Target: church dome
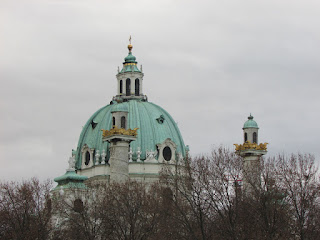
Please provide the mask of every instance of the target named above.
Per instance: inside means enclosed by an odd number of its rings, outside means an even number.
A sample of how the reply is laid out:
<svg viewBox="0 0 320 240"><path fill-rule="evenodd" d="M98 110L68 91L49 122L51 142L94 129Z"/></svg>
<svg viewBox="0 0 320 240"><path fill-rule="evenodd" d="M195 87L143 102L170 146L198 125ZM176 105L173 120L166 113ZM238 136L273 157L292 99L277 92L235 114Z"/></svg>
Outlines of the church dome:
<svg viewBox="0 0 320 240"><path fill-rule="evenodd" d="M106 152L106 160L110 159L110 154L109 147L110 143L102 140L102 133L101 129L112 129L112 112L123 111L128 112L128 128L138 128L136 140L130 143L130 146L133 152L132 160L137 161L136 151L141 150L140 160L145 160L147 151L157 151L157 145L162 143L169 138L177 145L176 154L181 154L184 158L186 155L186 148L177 125L173 119L164 109L157 105L140 99L133 99L122 103L117 103L116 101L112 101L109 105L103 107L94 113L89 119L83 128L79 140L75 154L76 160L76 168L80 170L82 163L81 150L86 147L96 152L99 150L100 154L105 148ZM92 162L96 162L94 158Z"/></svg>
<svg viewBox="0 0 320 240"><path fill-rule="evenodd" d="M248 119L244 124L243 129L250 128L257 128L258 130L258 123L257 125L256 121L253 120L253 117L250 113L250 117L249 115Z"/></svg>

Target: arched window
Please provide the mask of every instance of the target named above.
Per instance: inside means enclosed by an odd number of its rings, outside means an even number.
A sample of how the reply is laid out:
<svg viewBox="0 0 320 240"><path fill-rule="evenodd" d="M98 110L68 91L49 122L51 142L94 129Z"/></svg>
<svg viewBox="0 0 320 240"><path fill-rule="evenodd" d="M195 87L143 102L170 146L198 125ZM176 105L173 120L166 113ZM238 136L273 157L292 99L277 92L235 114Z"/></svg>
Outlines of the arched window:
<svg viewBox="0 0 320 240"><path fill-rule="evenodd" d="M255 131L253 134L253 143L257 143L257 133Z"/></svg>
<svg viewBox="0 0 320 240"><path fill-rule="evenodd" d="M74 202L74 211L79 213L83 211L84 210L83 203L81 199L76 199Z"/></svg>
<svg viewBox="0 0 320 240"><path fill-rule="evenodd" d="M120 80L120 94L124 93L123 92L123 82L124 81Z"/></svg>
<svg viewBox="0 0 320 240"><path fill-rule="evenodd" d="M125 130L126 126L126 120L124 116L122 116L121 119L121 128L124 128Z"/></svg>
<svg viewBox="0 0 320 240"><path fill-rule="evenodd" d="M115 125L115 117L112 118L113 124L114 127Z"/></svg>
<svg viewBox="0 0 320 240"><path fill-rule="evenodd" d="M139 79L135 79L135 96L139 96L140 94L140 84Z"/></svg>
<svg viewBox="0 0 320 240"><path fill-rule="evenodd" d="M90 152L88 151L86 151L85 158L85 165L88 165L90 161Z"/></svg>
<svg viewBox="0 0 320 240"><path fill-rule="evenodd" d="M166 146L163 150L163 156L166 161L170 161L172 157L172 153L170 147Z"/></svg>
<svg viewBox="0 0 320 240"><path fill-rule="evenodd" d="M173 194L172 190L168 187L164 188L162 191L162 195L163 203L165 206L172 203L173 198Z"/></svg>
<svg viewBox="0 0 320 240"><path fill-rule="evenodd" d="M131 81L128 77L128 79L126 79L126 96L130 96L131 88Z"/></svg>
<svg viewBox="0 0 320 240"><path fill-rule="evenodd" d="M247 133L245 133L244 136L244 141L245 143L248 139L247 138Z"/></svg>
<svg viewBox="0 0 320 240"><path fill-rule="evenodd" d="M46 204L47 211L50 213L52 210L52 200L51 199L47 199Z"/></svg>

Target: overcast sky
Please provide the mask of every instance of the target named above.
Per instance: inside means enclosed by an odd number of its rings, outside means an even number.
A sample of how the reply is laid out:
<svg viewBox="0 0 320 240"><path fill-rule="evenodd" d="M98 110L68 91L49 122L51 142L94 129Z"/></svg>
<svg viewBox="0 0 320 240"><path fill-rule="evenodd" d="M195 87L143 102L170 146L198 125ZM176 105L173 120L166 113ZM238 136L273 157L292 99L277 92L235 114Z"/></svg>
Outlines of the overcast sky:
<svg viewBox="0 0 320 240"><path fill-rule="evenodd" d="M306 152L314 154L319 162L320 154L320 114L319 110L320 68L320 1L270 0L187 1L183 0L140 1L64 0L0 0L0 77L1 81L0 96L0 180L19 180L36 176L42 179L53 178L64 174L72 148L76 146L82 127L93 113L102 106L107 105L116 93L116 73L127 54L128 37L132 35L133 52L144 71L144 92L150 101L159 105L168 111L178 124L186 145L190 146L192 155L208 153L213 146L223 145L233 149L233 143L242 143L242 126L251 112L260 127L260 142L269 142L269 157L278 153Z"/></svg>

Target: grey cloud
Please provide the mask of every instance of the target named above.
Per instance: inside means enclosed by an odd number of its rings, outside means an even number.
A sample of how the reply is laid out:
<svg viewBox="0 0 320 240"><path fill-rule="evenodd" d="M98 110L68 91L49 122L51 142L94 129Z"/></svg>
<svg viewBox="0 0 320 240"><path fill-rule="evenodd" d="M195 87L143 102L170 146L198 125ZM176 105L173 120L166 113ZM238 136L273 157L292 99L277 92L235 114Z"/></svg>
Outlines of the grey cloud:
<svg viewBox="0 0 320 240"><path fill-rule="evenodd" d="M299 151L310 152L320 158L320 150L316 144L319 140L320 131L318 125L320 118L319 108L320 98L318 93L320 71L318 67L320 52L318 45L320 34L318 30L320 21L318 1L252 1L162 1L158 2L144 1L118 1L114 2L38 0L26 1L16 1L0 2L1 32L3 37L1 41L0 70L1 79L0 98L1 119L0 156L0 179L19 179L36 175L42 178L53 178L64 173L71 150L75 146L83 125L96 110L109 103L116 90L115 74L127 53L126 47L129 35L133 36L134 54L145 71L144 90L150 100L166 109L175 119L193 155L209 152L212 145L225 145L232 148L232 144L242 141L242 125L251 111L260 126L260 139L269 142L269 155L284 151L289 153Z"/></svg>

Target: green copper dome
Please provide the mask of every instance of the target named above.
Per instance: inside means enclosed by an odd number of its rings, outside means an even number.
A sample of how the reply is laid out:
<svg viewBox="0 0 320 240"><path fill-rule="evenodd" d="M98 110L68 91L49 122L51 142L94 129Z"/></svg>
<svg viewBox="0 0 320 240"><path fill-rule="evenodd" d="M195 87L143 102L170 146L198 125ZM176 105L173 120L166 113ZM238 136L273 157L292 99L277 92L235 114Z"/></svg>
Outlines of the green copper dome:
<svg viewBox="0 0 320 240"><path fill-rule="evenodd" d="M112 109L111 113L114 112L128 112L128 108L126 103L118 103L120 104L116 104Z"/></svg>
<svg viewBox="0 0 320 240"><path fill-rule="evenodd" d="M257 125L256 121L253 120L253 117L250 113L250 117L249 115L248 119L244 124L243 129L250 128L257 128L258 130L258 123Z"/></svg>
<svg viewBox="0 0 320 240"><path fill-rule="evenodd" d="M138 63L136 61L136 57L132 55L132 54L130 51L127 57L125 57L124 61L125 59L125 63Z"/></svg>
<svg viewBox="0 0 320 240"><path fill-rule="evenodd" d="M141 72L138 68L137 66L136 57L132 55L132 52L130 51L127 57L124 60L126 61L123 63L123 67L121 71L120 72L120 73L131 72Z"/></svg>
<svg viewBox="0 0 320 240"><path fill-rule="evenodd" d="M177 125L171 116L162 108L155 104L146 101L136 100L129 100L129 101L121 103L114 101L111 104L101 108L91 116L83 128L79 140L76 152L76 168L80 170L82 161L81 157L82 155L81 150L85 145L96 151L99 150L100 155L104 149L107 155L106 160L110 158L109 143L102 141L102 129L108 130L112 128L112 112L118 110L119 108L128 110L128 128L139 128L136 140L130 143L133 153L132 159L136 162L138 147L141 151L141 160L146 160L146 151L157 151L157 144L162 143L169 137L177 146L177 154L181 154L184 158L186 155L186 148L183 140ZM95 156L93 161L95 164Z"/></svg>
<svg viewBox="0 0 320 240"><path fill-rule="evenodd" d="M58 183L58 184L55 189L64 188L86 188L86 187L83 182L88 179L88 177L79 175L73 170L67 170L67 172L63 175L54 179L54 181Z"/></svg>

